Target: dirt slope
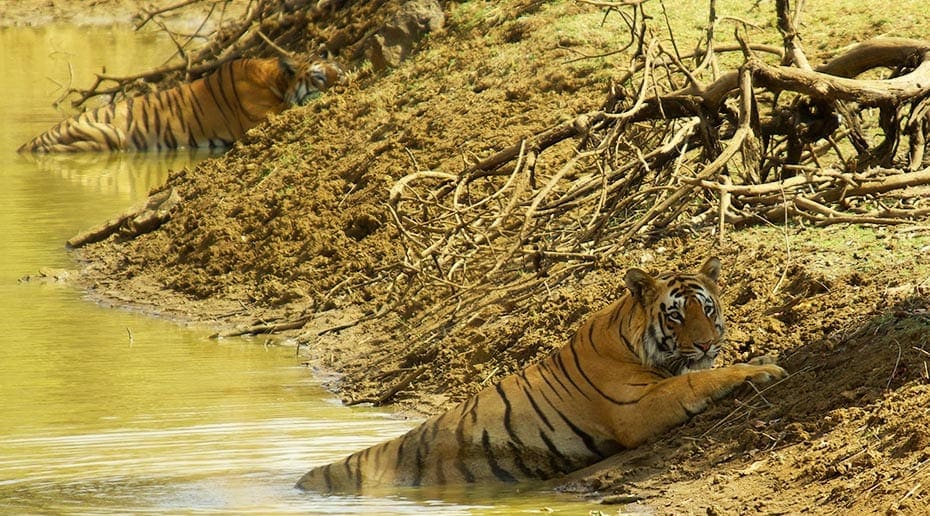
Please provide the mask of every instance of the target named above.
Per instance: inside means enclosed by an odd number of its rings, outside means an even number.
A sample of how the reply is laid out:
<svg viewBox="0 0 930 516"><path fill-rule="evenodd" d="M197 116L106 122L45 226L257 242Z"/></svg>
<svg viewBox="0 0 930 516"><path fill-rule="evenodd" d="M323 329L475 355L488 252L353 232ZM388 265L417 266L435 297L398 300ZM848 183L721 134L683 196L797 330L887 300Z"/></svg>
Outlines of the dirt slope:
<svg viewBox="0 0 930 516"><path fill-rule="evenodd" d="M446 30L423 39L414 58L388 73L374 73L363 62L347 91L325 95L307 108L293 109L256 130L223 157L171 175L168 185L185 199L173 218L159 230L124 243L112 239L81 251L86 284L96 298L188 318L211 319L222 325L285 322L313 316L305 328L290 332L315 368L341 373L333 385L347 401L384 400L405 410L427 413L442 409L564 343L581 319L620 294L622 273L631 265L657 271L694 268L710 253L721 257L730 346L720 361L726 363L775 352L792 376L760 395L747 389L654 443L609 459L606 464L568 481L566 489L595 494L628 493L641 504L671 513L919 512L928 504L930 484L930 390L926 370L930 357L930 229L925 225L893 229L769 227L730 232L720 246L707 229L635 244L622 256L606 257L597 270L539 295L534 303L495 306L464 328L444 336L418 334L430 293L417 292L423 303L322 338L316 332L377 311L388 302L389 282L380 277L383 265L404 256L400 238L386 210L387 193L397 179L417 169L455 171L524 137L599 106L621 59L608 56L569 62L573 57L603 55L621 46L619 20L583 3L510 1L446 3ZM839 16L813 11L809 49L833 48L884 32L913 37L915 6L903 1L881 20L851 17L855 6L837 2ZM728 14L770 23L763 12L730 6ZM679 14L674 23L698 30L705 14ZM383 2L367 19L383 16L397 3ZM350 37L354 27L346 25L328 36ZM564 158L573 150L567 147L549 151Z"/></svg>

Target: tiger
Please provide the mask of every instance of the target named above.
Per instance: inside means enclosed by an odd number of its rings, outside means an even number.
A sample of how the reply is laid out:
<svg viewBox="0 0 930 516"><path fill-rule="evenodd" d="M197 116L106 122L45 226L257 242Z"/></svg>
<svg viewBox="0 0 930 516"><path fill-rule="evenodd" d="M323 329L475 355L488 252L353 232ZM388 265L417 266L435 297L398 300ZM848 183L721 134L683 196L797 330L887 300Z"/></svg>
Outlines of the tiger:
<svg viewBox="0 0 930 516"><path fill-rule="evenodd" d="M304 104L315 94L346 81L346 73L334 61L315 61L305 58L245 58L225 62L212 74L180 86L109 104L66 119L19 148L19 153L42 153L96 151L131 151L164 150L182 148L226 148L272 113L277 114L294 105Z"/></svg>
<svg viewBox="0 0 930 516"><path fill-rule="evenodd" d="M670 273L654 276L632 267L624 275L625 294L584 321L569 342L539 362L505 378L445 412L431 418L399 437L363 450L334 463L313 468L299 479L296 488L323 493L362 493L365 489L406 486L437 486L483 482L509 482L552 479L576 471L623 450L634 448L701 413L708 405L748 381L761 384L785 377L788 373L767 356L724 367L711 368L722 347L725 328L717 281L721 266L719 259L711 256L695 273Z"/></svg>

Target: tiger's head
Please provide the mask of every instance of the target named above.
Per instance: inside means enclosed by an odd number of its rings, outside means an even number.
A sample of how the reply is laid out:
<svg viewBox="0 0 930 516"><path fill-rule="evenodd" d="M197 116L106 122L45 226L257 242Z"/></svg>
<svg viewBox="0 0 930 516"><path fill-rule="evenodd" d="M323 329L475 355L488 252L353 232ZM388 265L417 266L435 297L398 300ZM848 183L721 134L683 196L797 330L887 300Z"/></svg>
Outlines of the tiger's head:
<svg viewBox="0 0 930 516"><path fill-rule="evenodd" d="M665 370L674 376L693 370L710 368L720 350L724 333L724 321L717 282L720 269L720 260L713 256L705 262L696 274L669 274L653 277L639 269L633 268L626 273L625 283L634 300L645 312L645 328L638 352L644 365Z"/></svg>
<svg viewBox="0 0 930 516"><path fill-rule="evenodd" d="M332 61L314 61L307 59L296 60L289 58L282 58L279 63L288 80L288 86L285 91L284 100L291 105L304 105L315 97L321 92L325 91L334 86L347 83L347 78L345 72L339 65Z"/></svg>

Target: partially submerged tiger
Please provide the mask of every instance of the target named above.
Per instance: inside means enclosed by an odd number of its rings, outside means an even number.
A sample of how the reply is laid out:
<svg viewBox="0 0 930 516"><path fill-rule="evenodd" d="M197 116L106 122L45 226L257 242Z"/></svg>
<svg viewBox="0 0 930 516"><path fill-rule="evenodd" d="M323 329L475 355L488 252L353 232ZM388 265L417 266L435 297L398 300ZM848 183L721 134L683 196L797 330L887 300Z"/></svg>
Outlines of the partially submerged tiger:
<svg viewBox="0 0 930 516"><path fill-rule="evenodd" d="M711 369L723 343L724 321L717 282L721 262L712 257L694 274L667 274L654 277L635 267L625 274L626 295L584 321L571 342L542 361L508 377L443 414L435 416L400 437L353 454L343 460L312 469L299 480L298 488L323 492L361 492L365 487L439 485L485 481L511 481L552 478L583 468L624 449L633 448L702 412L711 400L717 400L745 382L765 383L786 376L786 372L769 358Z"/></svg>
<svg viewBox="0 0 930 516"><path fill-rule="evenodd" d="M345 72L332 61L313 61L309 59L268 58L264 59L238 59L222 64L214 73L187 84L110 104L67 119L20 147L18 151L36 153L133 150L138 151L189 148L220 148L229 146L270 115L279 113L292 106L303 104L315 95L345 81Z"/></svg>

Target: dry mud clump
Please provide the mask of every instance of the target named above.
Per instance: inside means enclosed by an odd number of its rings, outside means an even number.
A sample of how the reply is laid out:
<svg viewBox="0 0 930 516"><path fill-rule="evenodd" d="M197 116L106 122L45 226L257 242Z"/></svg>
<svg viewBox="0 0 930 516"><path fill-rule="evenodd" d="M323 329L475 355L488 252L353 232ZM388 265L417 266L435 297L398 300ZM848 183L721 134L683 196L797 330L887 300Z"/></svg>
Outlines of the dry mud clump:
<svg viewBox="0 0 930 516"><path fill-rule="evenodd" d="M268 323L310 319L304 329L291 332L315 367L341 373L334 386L347 401L379 401L424 414L441 410L564 343L585 316L622 294L621 277L630 265L660 271L694 269L710 254L721 256L730 345L720 362L729 363L774 353L792 376L762 393L748 388L664 437L571 478L563 489L622 497L669 513L919 512L929 501L930 390L926 370L930 357L930 233L924 225L900 229L767 227L731 232L720 246L705 230L632 243L623 255L606 257L592 273L572 278L524 303L498 302L453 332L419 335L420 315L442 293L411 291L402 309L320 338L315 332L391 306L386 265L399 261L405 250L386 209L389 190L400 177L417 170L456 171L527 136L599 106L612 73L609 58L565 63L577 55L597 55L616 47L615 35L599 24L603 14L579 2L446 3L446 29L421 41L414 58L385 74L359 68L350 87L303 108L291 110L255 130L223 157L172 174L165 188L174 188L184 201L161 229L125 242L112 239L82 250L86 282L95 296L183 317L215 320L221 325ZM547 152L567 158L574 150L565 145ZM851 42L853 36L830 33L821 37Z"/></svg>

